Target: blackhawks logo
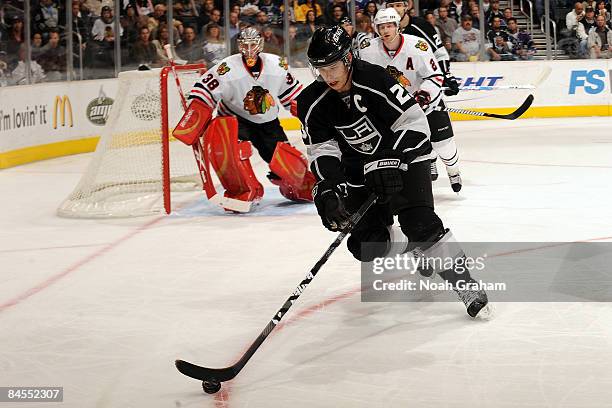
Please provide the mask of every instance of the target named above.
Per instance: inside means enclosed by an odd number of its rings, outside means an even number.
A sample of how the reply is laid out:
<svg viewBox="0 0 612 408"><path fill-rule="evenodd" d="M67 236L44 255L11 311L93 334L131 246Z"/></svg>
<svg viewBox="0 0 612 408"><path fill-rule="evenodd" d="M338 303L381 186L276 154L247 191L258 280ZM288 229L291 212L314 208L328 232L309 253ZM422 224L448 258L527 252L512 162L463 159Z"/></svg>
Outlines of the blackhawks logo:
<svg viewBox="0 0 612 408"><path fill-rule="evenodd" d="M415 48L416 48L422 51L427 51L429 47L428 47L427 43L421 40L420 40L415 44Z"/></svg>
<svg viewBox="0 0 612 408"><path fill-rule="evenodd" d="M285 70L288 70L288 66L287 59L284 57L280 57L279 62L279 66Z"/></svg>
<svg viewBox="0 0 612 408"><path fill-rule="evenodd" d="M243 101L244 103L244 109L248 111L251 115L262 114L266 113L270 108L270 107L275 106L275 102L272 96L267 89L265 89L260 86L254 86L246 95Z"/></svg>
<svg viewBox="0 0 612 408"><path fill-rule="evenodd" d="M399 83L405 88L410 86L411 84L409 80L404 76L402 72L395 67L390 65L386 67L387 72Z"/></svg>
<svg viewBox="0 0 612 408"><path fill-rule="evenodd" d="M225 61L217 68L217 71L218 75L223 75L230 71L230 69Z"/></svg>

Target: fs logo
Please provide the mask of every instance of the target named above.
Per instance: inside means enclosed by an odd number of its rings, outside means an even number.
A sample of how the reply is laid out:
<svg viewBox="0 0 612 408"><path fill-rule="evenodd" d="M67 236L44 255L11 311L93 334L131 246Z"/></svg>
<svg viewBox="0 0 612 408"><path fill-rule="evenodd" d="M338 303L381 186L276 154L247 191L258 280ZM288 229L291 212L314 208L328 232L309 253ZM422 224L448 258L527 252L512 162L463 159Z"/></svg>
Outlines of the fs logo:
<svg viewBox="0 0 612 408"><path fill-rule="evenodd" d="M605 82L604 80L606 75L605 71L597 69L598 70L573 70L570 77L569 92L570 95L576 94L576 90L580 87L583 88L585 93L592 95L598 94L604 91L605 87Z"/></svg>
<svg viewBox="0 0 612 408"><path fill-rule="evenodd" d="M58 114L60 120L61 126L66 126L66 110L68 110L69 118L69 127L73 127L73 113L71 103L67 95L62 96L64 97L56 96L54 101L53 116L53 129L57 129L58 125Z"/></svg>

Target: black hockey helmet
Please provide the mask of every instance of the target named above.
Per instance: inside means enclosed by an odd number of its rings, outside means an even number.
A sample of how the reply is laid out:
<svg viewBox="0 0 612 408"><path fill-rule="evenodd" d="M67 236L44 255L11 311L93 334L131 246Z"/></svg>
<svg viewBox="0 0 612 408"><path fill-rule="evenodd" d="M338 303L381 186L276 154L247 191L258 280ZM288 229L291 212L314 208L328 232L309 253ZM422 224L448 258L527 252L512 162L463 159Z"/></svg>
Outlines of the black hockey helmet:
<svg viewBox="0 0 612 408"><path fill-rule="evenodd" d="M314 32L309 45L307 53L310 65L315 68L327 66L332 64L337 61L342 60L349 66L348 54L351 50L352 40L343 27L338 25L329 28L323 27L319 28Z"/></svg>

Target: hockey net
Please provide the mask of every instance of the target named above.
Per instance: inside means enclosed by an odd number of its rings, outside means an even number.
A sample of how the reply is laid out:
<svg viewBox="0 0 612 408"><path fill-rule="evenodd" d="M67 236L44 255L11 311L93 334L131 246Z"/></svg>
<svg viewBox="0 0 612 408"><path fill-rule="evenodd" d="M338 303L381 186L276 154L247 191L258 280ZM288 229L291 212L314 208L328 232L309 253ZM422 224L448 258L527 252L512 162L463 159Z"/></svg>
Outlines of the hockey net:
<svg viewBox="0 0 612 408"><path fill-rule="evenodd" d="M170 67L155 70L122 72L119 76L118 92L106 125L103 130L92 160L76 188L58 209L58 216L84 218L128 217L158 214L163 211L171 213L171 191L187 191L201 189L201 181L191 147L169 137L172 128L182 116L183 110L178 91ZM203 65L186 65L176 67L184 93L188 91L203 72Z"/></svg>

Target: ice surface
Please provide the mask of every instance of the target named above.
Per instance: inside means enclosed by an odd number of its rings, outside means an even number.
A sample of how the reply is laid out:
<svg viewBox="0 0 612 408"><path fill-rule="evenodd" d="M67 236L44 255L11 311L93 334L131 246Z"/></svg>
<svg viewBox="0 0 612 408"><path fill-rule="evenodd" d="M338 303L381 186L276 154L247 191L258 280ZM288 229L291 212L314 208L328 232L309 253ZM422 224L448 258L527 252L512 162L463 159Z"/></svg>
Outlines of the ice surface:
<svg viewBox="0 0 612 408"><path fill-rule="evenodd" d="M236 361L335 236L322 228L313 206L287 203L265 179L266 167L260 162L255 166L267 192L257 212L245 215L229 215L205 203L201 193L183 194L179 210L171 216L112 220L74 220L55 217L55 209L74 187L91 156L81 154L0 171L0 266L0 386L65 386L64 404L46 404L63 408L214 407L608 407L612 405L612 306L608 303L498 303L494 321L471 322L460 303L361 303L359 295L359 265L343 246L337 251L287 316L287 324L272 334L239 376L215 396L203 395L199 383L177 373L172 364L177 357L212 366L224 366ZM443 172L435 185L437 211L460 241L564 241L612 239L612 141L612 118L584 118L505 121L457 122L455 127L462 160L463 192L458 196L452 192ZM21 403L22 408L42 405Z"/></svg>

